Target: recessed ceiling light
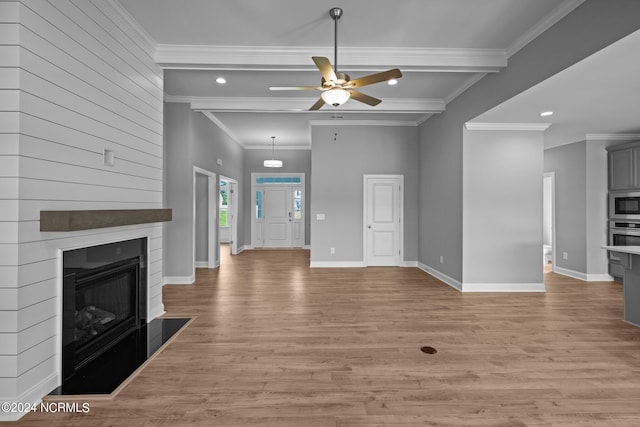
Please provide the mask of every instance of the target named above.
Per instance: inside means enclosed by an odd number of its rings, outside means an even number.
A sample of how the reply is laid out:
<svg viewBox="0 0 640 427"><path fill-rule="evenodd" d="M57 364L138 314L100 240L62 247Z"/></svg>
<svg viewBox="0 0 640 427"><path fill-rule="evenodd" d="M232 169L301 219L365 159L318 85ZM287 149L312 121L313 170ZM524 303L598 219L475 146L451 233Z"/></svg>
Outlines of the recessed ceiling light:
<svg viewBox="0 0 640 427"><path fill-rule="evenodd" d="M554 114L553 111L545 111L540 113L540 116L547 117L545 116L550 116Z"/></svg>
<svg viewBox="0 0 640 427"><path fill-rule="evenodd" d="M226 79L222 77L218 77L217 79L216 77L216 82L219 84L224 84L226 83Z"/></svg>
<svg viewBox="0 0 640 427"><path fill-rule="evenodd" d="M398 80L396 79L391 79L386 82L390 85L396 85L398 82Z"/></svg>

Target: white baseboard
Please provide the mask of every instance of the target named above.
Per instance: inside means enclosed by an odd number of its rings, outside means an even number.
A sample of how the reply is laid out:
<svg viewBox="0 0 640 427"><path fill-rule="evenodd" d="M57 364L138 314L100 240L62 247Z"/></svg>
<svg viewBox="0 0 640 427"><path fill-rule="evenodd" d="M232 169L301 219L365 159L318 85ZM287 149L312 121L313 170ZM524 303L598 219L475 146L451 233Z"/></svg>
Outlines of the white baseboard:
<svg viewBox="0 0 640 427"><path fill-rule="evenodd" d="M610 281L614 281L614 277L606 273L604 274L587 274L587 281L591 282Z"/></svg>
<svg viewBox="0 0 640 427"><path fill-rule="evenodd" d="M587 274L556 266L553 267L553 272L587 282L594 281L614 281L613 277L608 274Z"/></svg>
<svg viewBox="0 0 640 427"><path fill-rule="evenodd" d="M438 279L455 289L461 292L545 292L545 288L543 283L464 283L452 278L445 274L425 264L418 262L418 268Z"/></svg>
<svg viewBox="0 0 640 427"><path fill-rule="evenodd" d="M310 261L310 268L361 268L365 267L364 261L335 261L337 262L331 261Z"/></svg>
<svg viewBox="0 0 640 427"><path fill-rule="evenodd" d="M403 267L418 267L418 262L416 261L401 261L400 266Z"/></svg>
<svg viewBox="0 0 640 427"><path fill-rule="evenodd" d="M462 288L462 292L546 292L544 283L463 283Z"/></svg>
<svg viewBox="0 0 640 427"><path fill-rule="evenodd" d="M417 267L425 272L430 275L436 278L455 289L462 292L462 283L433 268L426 265L418 261Z"/></svg>
<svg viewBox="0 0 640 427"><path fill-rule="evenodd" d="M236 255L248 249L247 246L239 246L241 247L237 247L236 250L237 250Z"/></svg>
<svg viewBox="0 0 640 427"><path fill-rule="evenodd" d="M311 245L305 245L301 248L309 250L311 249Z"/></svg>
<svg viewBox="0 0 640 427"><path fill-rule="evenodd" d="M59 385L58 374L54 373L35 385L12 401L11 399L2 398L3 402L21 404L24 406L27 404L38 406L42 401L42 397L47 395ZM27 413L17 413L0 411L0 422L9 421L16 421L23 417Z"/></svg>
<svg viewBox="0 0 640 427"><path fill-rule="evenodd" d="M209 265L208 261L196 261L195 263L195 267L198 268L208 268L209 266Z"/></svg>
<svg viewBox="0 0 640 427"><path fill-rule="evenodd" d="M192 276L165 276L164 279L164 284L193 284L195 281L195 275L190 275Z"/></svg>
<svg viewBox="0 0 640 427"><path fill-rule="evenodd" d="M146 320L149 322L152 320L165 314L166 312L162 303L160 306L149 313L149 318Z"/></svg>

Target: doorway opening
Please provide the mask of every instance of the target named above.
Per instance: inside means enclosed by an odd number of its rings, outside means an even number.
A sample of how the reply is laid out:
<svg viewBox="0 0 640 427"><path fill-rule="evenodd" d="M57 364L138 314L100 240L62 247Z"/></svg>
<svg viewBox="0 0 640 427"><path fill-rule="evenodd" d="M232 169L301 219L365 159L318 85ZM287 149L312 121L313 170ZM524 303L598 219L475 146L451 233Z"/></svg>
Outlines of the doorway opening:
<svg viewBox="0 0 640 427"><path fill-rule="evenodd" d="M225 259L229 259L225 255L236 255L238 252L238 202L239 198L238 187L238 182L231 178L220 176L218 194L218 217L217 226L218 230L220 263Z"/></svg>
<svg viewBox="0 0 640 427"><path fill-rule="evenodd" d="M193 217L192 224L193 258L194 262L193 269L193 273L195 278L195 268L215 268L219 265L216 248L217 242L217 208L216 204L218 199L217 194L217 189L216 174L210 171L194 166L193 171Z"/></svg>
<svg viewBox="0 0 640 427"><path fill-rule="evenodd" d="M543 260L543 268L544 272L551 272L555 270L556 261L555 260L556 251L555 238L555 172L544 173L543 180L543 246L542 250Z"/></svg>
<svg viewBox="0 0 640 427"><path fill-rule="evenodd" d="M252 173L252 192L251 196L252 202L251 240L253 248L282 248L305 247L305 173Z"/></svg>

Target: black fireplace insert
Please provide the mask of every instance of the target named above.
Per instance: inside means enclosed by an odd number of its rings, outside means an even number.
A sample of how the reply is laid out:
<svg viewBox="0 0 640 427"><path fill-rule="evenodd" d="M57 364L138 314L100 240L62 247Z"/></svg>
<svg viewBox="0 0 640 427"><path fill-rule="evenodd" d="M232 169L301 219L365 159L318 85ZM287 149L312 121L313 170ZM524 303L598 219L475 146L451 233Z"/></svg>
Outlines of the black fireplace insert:
<svg viewBox="0 0 640 427"><path fill-rule="evenodd" d="M146 238L131 240L67 251L63 255L63 299L62 362L63 384L73 378L77 371L117 344L134 331L146 324L146 295L147 283Z"/></svg>

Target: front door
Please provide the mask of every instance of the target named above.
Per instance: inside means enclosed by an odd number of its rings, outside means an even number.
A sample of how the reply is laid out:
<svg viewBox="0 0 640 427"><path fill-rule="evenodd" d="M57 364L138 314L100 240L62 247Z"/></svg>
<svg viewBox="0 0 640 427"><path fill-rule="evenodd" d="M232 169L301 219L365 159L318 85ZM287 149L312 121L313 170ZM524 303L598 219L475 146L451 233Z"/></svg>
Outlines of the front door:
<svg viewBox="0 0 640 427"><path fill-rule="evenodd" d="M365 212L364 216L365 222L365 245L364 249L365 255L365 264L369 266L399 266L401 261L401 225L402 176L365 176Z"/></svg>
<svg viewBox="0 0 640 427"><path fill-rule="evenodd" d="M292 240L291 225L293 212L292 211L292 189L288 186L269 186L265 188L265 210L264 247L292 247Z"/></svg>

